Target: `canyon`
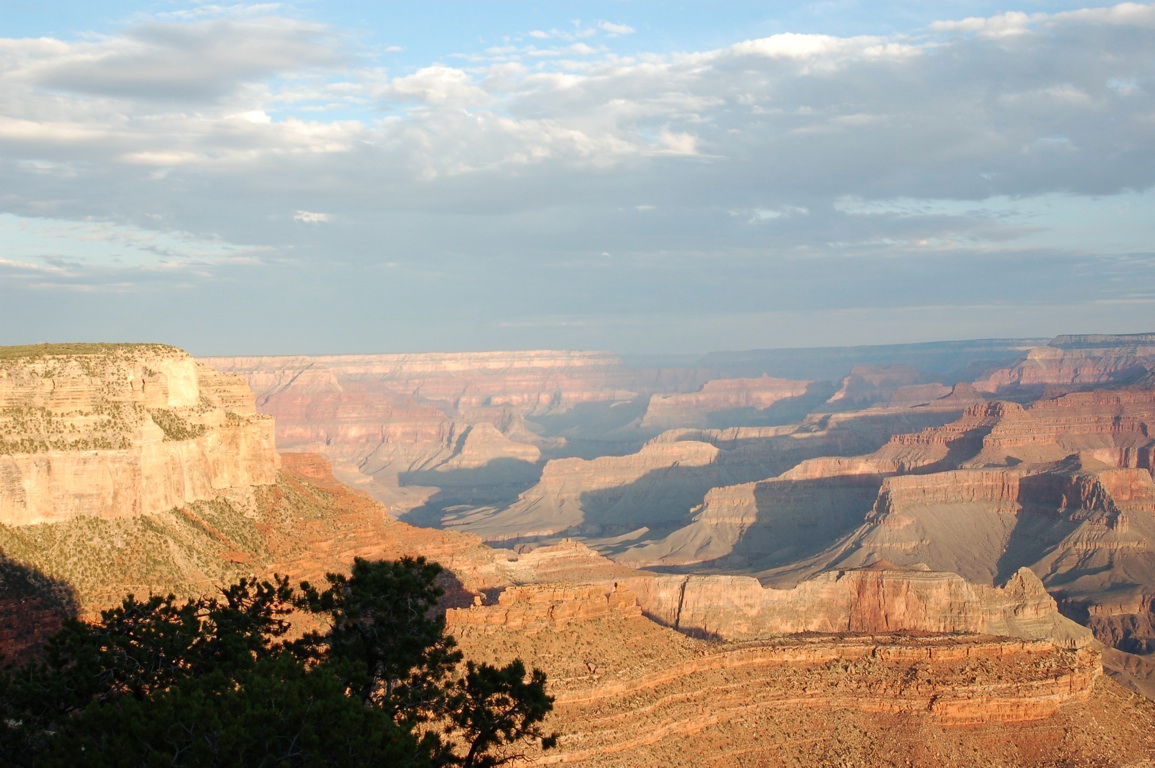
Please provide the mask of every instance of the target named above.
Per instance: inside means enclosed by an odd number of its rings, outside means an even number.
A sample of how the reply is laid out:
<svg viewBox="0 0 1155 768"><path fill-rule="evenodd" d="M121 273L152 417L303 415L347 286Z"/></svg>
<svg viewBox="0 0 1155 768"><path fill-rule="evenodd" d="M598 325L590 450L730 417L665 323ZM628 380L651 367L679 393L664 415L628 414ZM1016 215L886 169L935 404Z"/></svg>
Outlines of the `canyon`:
<svg viewBox="0 0 1155 768"><path fill-rule="evenodd" d="M1006 341L915 348L881 360L873 349L836 361L827 352L736 354L639 366L600 353L552 352L201 359L159 344L12 348L0 357L0 619L0 646L8 655L30 653L65 615L91 616L126 592L199 594L243 575L280 573L313 581L353 560L419 554L442 563L446 626L472 658L501 662L520 657L546 671L557 702L548 725L561 734L559 749L527 755L535 765L1138 765L1155 753L1155 704L1134 692L1150 692L1155 490L1152 484L1155 346L1144 336L1060 338L1040 352Z"/></svg>
<svg viewBox="0 0 1155 768"><path fill-rule="evenodd" d="M1152 561L1151 492L1154 335L1132 334L839 350L721 353L644 368L595 352L576 358L542 352L318 359L313 363L344 388L345 410L324 435L298 431L302 413L276 409L290 391L312 403L307 387L275 391L263 408L290 419L277 435L289 445L333 457L339 477L387 502L394 517L424 526L475 533L493 546L520 547L575 538L624 565L685 574L752 576L766 586L791 588L822 573L884 561L957 573L974 583L996 586L1029 567L1058 601L1063 613L1094 629L1102 641L1123 652L1150 652ZM421 440L396 438L355 405L368 390L389 390L441 426ZM215 359L212 363L246 376L258 391L271 391L265 377L284 363L278 358Z"/></svg>

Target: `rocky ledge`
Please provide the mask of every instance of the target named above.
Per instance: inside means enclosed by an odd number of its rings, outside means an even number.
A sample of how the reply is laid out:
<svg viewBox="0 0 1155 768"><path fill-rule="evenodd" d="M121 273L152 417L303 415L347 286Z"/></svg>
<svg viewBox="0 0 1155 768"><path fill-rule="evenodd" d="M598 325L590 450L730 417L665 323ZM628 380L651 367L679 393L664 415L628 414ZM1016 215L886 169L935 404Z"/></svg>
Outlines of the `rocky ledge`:
<svg viewBox="0 0 1155 768"><path fill-rule="evenodd" d="M256 413L251 392L241 377L223 375L176 348L154 344L75 344L0 348L0 525L28 525L86 516L104 519L149 514L212 497L225 490L274 483L278 464L271 420Z"/></svg>

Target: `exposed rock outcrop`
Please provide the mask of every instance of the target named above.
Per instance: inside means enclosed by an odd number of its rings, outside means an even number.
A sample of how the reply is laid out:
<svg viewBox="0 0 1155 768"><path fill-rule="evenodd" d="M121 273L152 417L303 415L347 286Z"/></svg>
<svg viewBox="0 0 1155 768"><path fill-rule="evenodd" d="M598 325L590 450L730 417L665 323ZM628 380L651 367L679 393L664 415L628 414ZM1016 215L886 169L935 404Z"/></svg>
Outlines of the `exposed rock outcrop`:
<svg viewBox="0 0 1155 768"><path fill-rule="evenodd" d="M1023 362L1011 367L999 369L975 381L974 385L980 391L997 393L1010 392L1041 392L1048 387L1068 390L1103 385L1126 385L1140 379L1155 368L1155 334L1133 334L1129 335L1102 335L1058 336L1048 345L1031 349Z"/></svg>
<svg viewBox="0 0 1155 768"><path fill-rule="evenodd" d="M148 514L212 497L226 490L273 483L278 464L271 419L257 414L243 379L219 374L177 349L160 345L74 345L67 348L37 347L25 354L0 354L0 524L21 525L68 520L82 515L104 519Z"/></svg>
<svg viewBox="0 0 1155 768"><path fill-rule="evenodd" d="M1144 757L1155 743L1146 725L1155 715L1152 703L1129 695L1103 678L1094 648L1063 649L1046 640L999 639L974 635L815 635L737 643L704 642L677 634L637 615L621 584L590 594L586 588L550 586L511 589L498 604L451 612L450 627L468 654L503 663L517 657L548 671L556 704L546 726L561 733L558 750L530 756L532 764L605 766L736 765L972 766L1002 764L1042 766L1061 758L1120 765ZM614 595L621 610L608 608Z"/></svg>
<svg viewBox="0 0 1155 768"><path fill-rule="evenodd" d="M478 487L491 496L514 495L533 481L533 468L543 448L564 448L569 414L580 410L609 429L629 423L639 415L632 404L654 392L693 389L705 381L705 374L692 369L666 370L627 367L613 354L574 351L517 351L513 352L226 358L207 358L214 367L245 376L256 393L259 410L276 418L278 443L285 450L317 452L331 459L340 478L373 494L400 513L428 502L435 489ZM528 419L550 419L549 428L529 425ZM442 506L453 506L456 498L440 498Z"/></svg>
<svg viewBox="0 0 1155 768"><path fill-rule="evenodd" d="M532 633L552 630L569 622L586 621L611 617L642 616L642 610L635 595L615 584L610 587L562 584L554 585L515 586L502 590L495 605L479 605L469 608L454 608L447 611L446 618L450 631L459 633L480 628L499 628L506 631L521 631Z"/></svg>
<svg viewBox="0 0 1155 768"><path fill-rule="evenodd" d="M827 402L843 407L862 407L889 400L900 389L916 385L920 379L920 373L911 365L897 365L879 366L855 366L847 376L843 378L840 388ZM945 395L949 390L935 390L937 394L928 399Z"/></svg>
<svg viewBox="0 0 1155 768"><path fill-rule="evenodd" d="M705 427L716 426L711 419L712 414L737 411L763 412L776 403L805 395L813 382L778 378L764 375L756 378L717 379L706 382L699 391L690 393L658 394L651 396L641 422L641 428L650 432L682 427ZM746 418L755 418L755 413L749 413Z"/></svg>
<svg viewBox="0 0 1155 768"><path fill-rule="evenodd" d="M733 640L809 632L836 633L969 633L1052 640L1068 647L1081 647L1091 640L1091 631L1059 615L1055 603L1034 573L1022 568L1002 588L971 584L955 574L897 567L883 561L864 568L822 573L788 590L765 588L754 578L739 576L671 576L625 581L637 593L645 612L665 624L686 631Z"/></svg>
<svg viewBox="0 0 1155 768"><path fill-rule="evenodd" d="M280 473L264 484L234 467L213 494L130 516L82 514L0 525L0 546L7 560L75 590L76 610L87 616L129 591L205 592L242 574L279 572L315 581L358 556L382 559L417 553L442 563L448 625L472 657L502 662L518 656L547 671L558 706L552 723L564 733L559 752L531 756L540 763L621 766L848 762L913 765L1122 761L1150 753L1155 710L1104 679L1086 631L1057 616L1054 602L1030 571L1014 572L1002 587L967 583L958 576L872 561L870 568L840 568L785 589L769 589L747 576L656 574L633 570L573 541L518 551L488 549L476 535L414 528L395 520L370 496L340 485L325 459L286 453ZM818 488L842 487L847 507L875 529L916 527L926 507L983 505L1066 525L1085 554L1111 540L1114 554L1143 551L1150 476L1143 467L1104 465L1094 454L1047 466L954 467L978 454L1002 415L998 405L977 408L956 427L892 441L857 472L837 470L735 485L780 462L843 451L865 453L880 443L853 426L902 421L828 420L787 428L681 430L662 435L634 455L550 461L540 485L577 504L576 525L606 528L637 524L624 513L638 500L679 505L676 514L653 512L643 523L674 519L701 498L697 517L730 518L737 547L812 546L834 534L807 520L807 497ZM175 350L147 352L179 359L168 374L159 365L111 380L110 387L90 396L91 384L19 390L48 416L21 427L28 454L95 455L129 448L83 448L76 440L101 439L202 445L209 468L248 454L222 434L262 427L239 380L191 365ZM502 458L533 465L542 448L500 397L454 390L452 359L398 362L398 382L430 375L426 390L393 393L431 416L396 423L432 438L404 471L416 474L475 472ZM380 440L358 408L380 415L375 399L341 401L356 376L300 369L283 384L314 376L331 424L350 440ZM51 628L45 604L21 603L7 592L0 601L0 617L40 616L25 639L0 632L0 644L32 641ZM91 418L108 401L119 403L141 420ZM70 414L77 431L54 427L57 412ZM175 488L193 487L180 464ZM528 395L516 407L550 407ZM488 370L497 364L484 356L468 364ZM452 414L440 404L456 392ZM61 380L85 378L66 367ZM851 515L838 519L859 533ZM592 470L594 488L580 479ZM1136 434L1134 424L1114 434Z"/></svg>

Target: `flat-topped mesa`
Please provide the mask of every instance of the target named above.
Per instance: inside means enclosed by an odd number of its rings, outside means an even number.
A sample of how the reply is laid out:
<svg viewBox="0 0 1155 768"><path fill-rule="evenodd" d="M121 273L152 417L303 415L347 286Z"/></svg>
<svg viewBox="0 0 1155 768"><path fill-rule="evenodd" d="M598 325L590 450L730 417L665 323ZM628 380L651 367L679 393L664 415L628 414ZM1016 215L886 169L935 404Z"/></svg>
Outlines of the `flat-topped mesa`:
<svg viewBox="0 0 1155 768"><path fill-rule="evenodd" d="M953 452L963 451L968 456L978 452L982 446L982 439L1006 414L1022 411L1022 406L1010 402L991 401L975 403L967 406L962 416L954 421L924 429L918 432L893 434L887 443L872 454L850 457L822 457L804 461L779 476L785 480L805 480L850 475L885 475L917 471L942 462Z"/></svg>
<svg viewBox="0 0 1155 768"><path fill-rule="evenodd" d="M256 413L251 393L241 377L224 375L198 362L179 349L163 345L105 345L101 344L0 348L0 524L25 525L89 516L106 519L152 513L212 497L225 490L273 483L278 465L271 420Z"/></svg>
<svg viewBox="0 0 1155 768"><path fill-rule="evenodd" d="M637 594L642 609L659 621L680 630L736 640L809 632L836 633L967 633L1050 640L1063 647L1082 647L1091 641L1091 631L1061 616L1039 579L1029 569L1019 569L1003 587L974 584L953 573L904 568L882 563L869 567L823 573L788 590L765 588L751 576L659 576L625 580L621 583Z"/></svg>
<svg viewBox="0 0 1155 768"><path fill-rule="evenodd" d="M919 475L904 475L888 477L883 480L874 506L866 518L867 522L881 521L893 527L903 525L896 519L889 519L890 515L900 515L932 505L982 502L1004 510L1008 515L1019 511L1022 473L1000 469L989 470L955 470Z"/></svg>
<svg viewBox="0 0 1155 768"><path fill-rule="evenodd" d="M937 570L956 572L972 582L989 584L1002 579L1014 567L1025 566L1040 575L1067 615L1085 619L1089 612L1098 614L1098 624L1092 624L1100 639L1126 648L1147 643L1153 634L1138 605L1148 597L1155 568L1155 482L1145 469L1104 467L1094 462L1085 468L1075 456L1066 461L1051 466L968 469L884 478L872 508L856 531L807 561L804 568L783 569L778 562L767 560L766 567L779 569L762 575L780 585L794 585L809 572L865 565L881 557L904 566L926 562Z"/></svg>
<svg viewBox="0 0 1155 768"><path fill-rule="evenodd" d="M551 460L545 464L539 482L521 493L512 504L492 514L466 519L459 525L491 542L510 542L545 537L580 528L586 531L624 527L628 530L653 523L653 516L669 515L683 506L689 509L685 497L694 495L696 474L687 479L672 470L679 467L681 471L710 468L717 460L722 450L709 443L687 440L673 442L659 441L648 443L637 453L620 456L604 456L589 460L571 457ZM601 515L597 521L590 519L587 507L599 496L602 504L622 504L623 500L645 498L645 508L630 507L631 517Z"/></svg>
<svg viewBox="0 0 1155 768"><path fill-rule="evenodd" d="M157 344L93 344L47 345L25 347L0 347L0 408L9 409L41 408L60 412L117 404L134 404L154 408L194 407L199 401L195 363L178 348Z"/></svg>
<svg viewBox="0 0 1155 768"><path fill-rule="evenodd" d="M1000 401L978 402L968 406L961 417L955 421L939 426L932 427L919 432L894 435L889 442L889 446L912 446L916 445L939 446L946 446L973 435L977 432L985 432L1010 415L1020 414L1024 407L1015 403Z"/></svg>
<svg viewBox="0 0 1155 768"><path fill-rule="evenodd" d="M928 470L931 465L980 467L1055 462L1077 453L1110 466L1151 468L1155 450L1152 427L1155 423L1155 391L1135 390L1116 390L1073 393L1036 402L1028 407L1005 401L974 402L958 420L917 432L895 435L875 453L857 457L824 457L803 462L782 475L783 479L809 479L851 474L893 474Z"/></svg>
<svg viewBox="0 0 1155 768"><path fill-rule="evenodd" d="M1113 335L1059 336L1046 346L1031 349L1024 360L1015 366L996 370L973 382L977 390L987 392L1041 391L1048 387L1069 388L1081 388L1108 385L1126 385L1140 379L1155 368L1155 334Z"/></svg>
<svg viewBox="0 0 1155 768"><path fill-rule="evenodd" d="M1055 602L1034 572L1022 567L1000 587L973 583L954 573L930 570L924 565L902 567L876 557L866 566L824 572L789 589L768 588L752 576L710 575L663 575L616 565L578 542L568 541L531 549L499 565L515 583L535 582L531 586L506 588L495 605L472 607L479 617L460 620L489 625L502 625L504 615L527 626L531 613L540 627L546 620L637 615L635 605L657 622L689 634L739 641L813 632L837 634L975 634L1050 641L1061 647L1083 647L1091 641L1091 631L1060 615ZM549 606L564 606L550 614Z"/></svg>
<svg viewBox="0 0 1155 768"><path fill-rule="evenodd" d="M1129 345L1142 346L1155 346L1155 333L1136 333L1134 334L1070 334L1058 335L1050 341L1048 346L1062 348L1124 347Z"/></svg>

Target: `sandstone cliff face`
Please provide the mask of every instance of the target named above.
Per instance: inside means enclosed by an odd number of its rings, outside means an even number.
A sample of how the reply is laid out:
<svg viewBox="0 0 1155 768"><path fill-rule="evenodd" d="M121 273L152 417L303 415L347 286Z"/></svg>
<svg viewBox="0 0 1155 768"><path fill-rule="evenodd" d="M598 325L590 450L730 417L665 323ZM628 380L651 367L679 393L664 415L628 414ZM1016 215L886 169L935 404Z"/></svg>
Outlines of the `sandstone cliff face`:
<svg viewBox="0 0 1155 768"><path fill-rule="evenodd" d="M1025 565L1042 577L1068 614L1093 623L1103 640L1123 648L1149 648L1151 627L1145 608L1155 581L1155 486L1150 475L1154 392L1139 388L1075 392L1022 405L1009 402L972 402L958 420L895 436L874 453L851 457L826 456L805 460L775 478L709 490L685 527L615 555L628 564L715 568L732 572L759 572L765 581L786 588L826 570L865 566L882 558L908 567L921 563L985 584L1001 582Z"/></svg>
<svg viewBox="0 0 1155 768"><path fill-rule="evenodd" d="M967 407L959 419L912 433L901 433L891 436L888 442L872 454L854 457L821 457L802 462L781 475L781 479L804 480L847 475L884 475L923 471L935 465L944 465L953 453L969 457L981 448L983 437L1008 414L1023 411L1018 404L996 401L975 403Z"/></svg>
<svg viewBox="0 0 1155 768"><path fill-rule="evenodd" d="M287 454L278 482L160 513L143 526L143 518L100 520L93 517L0 530L16 537L0 543L6 553L25 552L31 561L78 587L84 614L106 605L128 589L197 593L243 573L275 571L313 580L353 558L422 554L447 565L448 624L471 657L503 662L516 655L546 670L559 703L552 724L564 733L562 749L540 757L545 761L599 766L703 764L713 758L717 745L738 745L754 762L784 756L805 765L817 748L846 751L845 726L851 722L859 734L887 734L893 717L941 728L1044 724L1050 733L1094 704L1105 722L1139 723L1144 734L1155 717L1145 711L1122 709L1103 685L1093 650L1063 651L1050 642L951 636L910 639L863 636L720 645L694 640L645 618L638 590L659 595L660 576L622 569L574 541L521 553L490 551L474 536L413 528L391 520L378 503L337 483L323 459ZM878 585L861 587L851 611L862 618L855 626L900 626L899 615L921 616L911 599L904 615L877 604L899 590L883 578ZM1126 754L1146 748L1141 734L1090 731ZM766 744L761 733L796 733L805 721L818 742ZM1040 610L1028 583L1015 618L1029 624ZM1097 756L1095 740L1064 745L1065 754ZM995 731L980 752L1019 742L1019 737ZM55 562L51 542L68 542L69 563ZM957 753L972 755L978 747L971 736L957 738ZM878 752L866 743L857 746L863 759ZM910 758L913 746L904 744L894 755ZM711 587L734 591L724 578ZM1003 599L1015 602L1008 586ZM94 562L107 570L91 573Z"/></svg>
<svg viewBox="0 0 1155 768"><path fill-rule="evenodd" d="M284 447L298 447L316 443L339 445L357 442L395 421L420 424L441 419L460 419L472 424L486 420L498 426L513 413L523 416L567 409L579 404L626 401L662 385L662 372L626 369L615 356L595 352L531 351L442 354L318 356L306 357L209 358L205 361L216 368L245 376L256 393L260 410L275 417Z"/></svg>
<svg viewBox="0 0 1155 768"><path fill-rule="evenodd" d="M762 569L794 562L821 550L859 526L876 495L881 480L876 474L856 473L817 480L772 479L751 483L713 488L708 491L703 502L692 510L692 521L659 540L632 547L614 556L620 561L637 567L706 564L733 570Z"/></svg>
<svg viewBox="0 0 1155 768"><path fill-rule="evenodd" d="M866 568L823 573L789 590L767 589L751 576L671 576L625 581L636 592L645 611L663 623L685 631L734 640L809 632L838 633L969 633L1051 640L1070 647L1081 647L1091 640L1091 631L1059 615L1055 603L1034 573L1022 568L1002 588L971 584L955 574L905 568L879 563Z"/></svg>
<svg viewBox="0 0 1155 768"><path fill-rule="evenodd" d="M983 450L971 463L1039 462L1056 461L1074 453L1081 453L1113 466L1150 468L1151 451L1155 443L1155 390L1103 391L1070 394L1060 397L1041 400L1024 409L1004 413L983 440Z"/></svg>
<svg viewBox="0 0 1155 768"><path fill-rule="evenodd" d="M635 570L615 564L579 542L568 540L553 545L530 547L495 564L505 582L524 586L504 588L497 601L453 613L451 621L462 626L540 630L569 620L645 615L666 626L694 635L738 641L814 632L832 634L978 634L1048 641L1071 649L1089 644L1091 631L1062 616L1040 580L1029 569L1021 569L999 587L970 583L956 574L930 571L924 566L907 568L880 561L867 567L824 572L790 589L765 588L754 577L721 575L667 575Z"/></svg>
<svg viewBox="0 0 1155 768"><path fill-rule="evenodd" d="M634 594L615 584L611 587L562 584L508 587L500 593L497 604L448 609L445 619L451 632L457 633L488 629L534 633L552 631L567 623L588 621L612 617L642 617L642 610Z"/></svg>
<svg viewBox="0 0 1155 768"><path fill-rule="evenodd" d="M881 484L876 501L859 529L810 563L810 568L863 565L880 558L907 565L923 562L937 568L949 569L975 581L989 583L1007 575L1011 568L1027 565L1041 575L1062 599L1088 599L1097 592L1102 599L1114 589L1142 584L1155 575L1155 486L1145 469L1084 470L1076 467L1034 473L1027 470L958 470L928 474L887 477Z"/></svg>
<svg viewBox="0 0 1155 768"><path fill-rule="evenodd" d="M1047 346L1031 349L1022 363L1012 367L997 370L974 382L976 389L986 392L1041 391L1048 386L1068 389L1110 384L1127 385L1155 368L1155 337L1150 334L1136 334L1128 336L1073 336L1057 337Z"/></svg>
<svg viewBox="0 0 1155 768"><path fill-rule="evenodd" d="M720 450L712 444L694 441L648 443L639 453L619 457L609 456L586 460L576 458L556 459L545 464L540 480L506 508L463 517L453 523L492 542L526 540L582 531L596 535L624 533L646 525L662 524L664 515L673 515L691 506L697 483L685 476L686 470L697 470L695 477L715 464ZM629 506L630 514L614 511Z"/></svg>
<svg viewBox="0 0 1155 768"><path fill-rule="evenodd" d="M147 514L211 497L225 490L273 482L278 464L271 420L257 414L244 380L219 374L174 348L157 345L127 345L81 354L36 354L0 359L0 524L25 525L89 516L106 519Z"/></svg>
<svg viewBox="0 0 1155 768"><path fill-rule="evenodd" d="M496 604L450 611L449 627L469 655L502 664L517 657L548 672L557 704L546 725L562 734L558 750L530 755L532 764L601 766L736 765L976 766L993 764L1046 765L1061 757L1087 761L1142 758L1155 744L1146 726L1155 714L1150 703L1127 695L1101 676L1098 652L1092 648L1060 649L1049 641L962 635L825 634L733 643L702 642L665 629L642 617L630 594L646 577L594 590L584 586L552 584L507 589ZM1020 616L1031 617L1039 585L1024 577L1027 600L1013 595L1025 585L1011 585L985 604L990 616L1005 616L1011 604L1024 608ZM901 574L878 571L874 585L869 578L858 581L861 603L869 605L878 585ZM941 584L929 590L920 585L913 590L946 598L952 588ZM978 623L980 614L962 611Z"/></svg>
<svg viewBox="0 0 1155 768"><path fill-rule="evenodd" d="M772 568L808 557L842 537L864 522L886 477L907 472L924 472L947 464L952 455L970 456L981 448L982 438L1006 411L1022 411L1016 404L979 402L970 405L959 419L914 433L896 433L876 452L862 456L826 456L803 460L780 475L754 483L715 487L708 491L686 526L667 535L663 540L628 549L619 558L633 565L681 565L709 562L721 563L731 568ZM852 425L854 421L841 421L838 426Z"/></svg>

